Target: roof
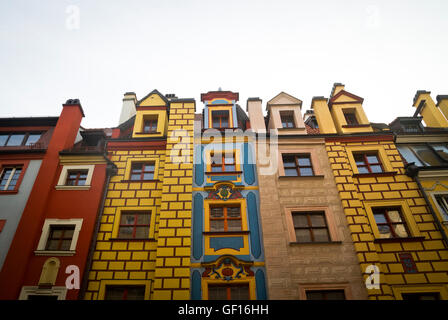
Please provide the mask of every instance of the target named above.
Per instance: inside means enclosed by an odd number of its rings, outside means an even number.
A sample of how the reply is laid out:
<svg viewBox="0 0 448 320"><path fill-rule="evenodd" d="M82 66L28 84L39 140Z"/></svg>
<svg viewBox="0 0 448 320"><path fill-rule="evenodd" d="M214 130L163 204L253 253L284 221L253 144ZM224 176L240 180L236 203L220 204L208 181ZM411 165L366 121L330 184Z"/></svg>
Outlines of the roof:
<svg viewBox="0 0 448 320"><path fill-rule="evenodd" d="M59 117L13 117L11 118L0 118L0 127L8 127L33 126L56 126L57 120L58 122Z"/></svg>

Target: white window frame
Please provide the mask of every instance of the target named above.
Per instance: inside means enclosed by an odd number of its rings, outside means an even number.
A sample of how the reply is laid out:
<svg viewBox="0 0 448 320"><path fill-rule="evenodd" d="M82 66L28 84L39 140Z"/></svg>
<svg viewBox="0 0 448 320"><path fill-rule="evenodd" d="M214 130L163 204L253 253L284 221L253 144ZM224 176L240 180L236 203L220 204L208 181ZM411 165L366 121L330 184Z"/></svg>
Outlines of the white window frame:
<svg viewBox="0 0 448 320"><path fill-rule="evenodd" d="M82 225L83 219L46 219L43 226L41 236L37 248L34 252L37 255L43 255L66 256L73 256L76 252L76 247ZM72 241L70 246L70 250L63 251L45 250L51 227L56 225L75 225L75 229L73 234Z"/></svg>
<svg viewBox="0 0 448 320"><path fill-rule="evenodd" d="M55 188L59 190L89 190L91 186L91 182L95 166L96 165L64 165L61 172L58 182ZM86 180L85 185L79 186L69 186L65 185L69 171L73 171L71 170L88 170L87 176Z"/></svg>
<svg viewBox="0 0 448 320"><path fill-rule="evenodd" d="M52 296L57 296L57 300L64 300L66 299L67 289L66 287L58 286L54 286L51 288L40 288L37 286L23 286L20 293L19 298L19 300L28 300L28 296L31 295Z"/></svg>
<svg viewBox="0 0 448 320"><path fill-rule="evenodd" d="M448 199L448 191L441 191L439 192L432 192L430 193L434 203L440 213L441 216L443 220L442 223L448 225L448 212L444 212L446 211L441 207L440 206L436 198L436 196L440 196L439 195L443 196ZM448 201L445 199L443 199L445 203L447 210L448 208Z"/></svg>
<svg viewBox="0 0 448 320"><path fill-rule="evenodd" d="M2 176L4 172L4 170L9 168L13 168L13 170L8 179L6 184L2 190L0 190L1 191L12 191L12 190L8 190L8 188L12 179L12 178L16 171L16 169L20 167L23 171L23 165L19 165L15 166L14 165L10 166L6 165L4 167L3 165L1 172L0 171L0 176ZM13 191L14 189L15 191L16 187L15 185ZM22 175L22 172L21 173Z"/></svg>

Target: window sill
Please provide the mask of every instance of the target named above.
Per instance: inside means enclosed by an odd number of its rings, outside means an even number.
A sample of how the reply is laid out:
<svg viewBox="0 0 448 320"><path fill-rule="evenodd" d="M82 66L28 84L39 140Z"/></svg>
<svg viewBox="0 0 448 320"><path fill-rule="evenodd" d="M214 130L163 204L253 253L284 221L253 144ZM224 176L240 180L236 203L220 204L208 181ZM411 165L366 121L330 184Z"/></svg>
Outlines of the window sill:
<svg viewBox="0 0 448 320"><path fill-rule="evenodd" d="M203 235L239 235L245 235L250 233L250 231L205 231L204 230Z"/></svg>
<svg viewBox="0 0 448 320"><path fill-rule="evenodd" d="M378 238L374 240L374 243L382 243L401 242L417 242L425 240L425 237L423 236L419 236L421 237L415 237L397 238Z"/></svg>
<svg viewBox="0 0 448 320"><path fill-rule="evenodd" d="M390 176L394 176L398 173L395 171L390 171L392 172L388 172L372 173L357 173L353 174L353 177L359 178L366 177L381 177Z"/></svg>
<svg viewBox="0 0 448 320"><path fill-rule="evenodd" d="M162 134L162 132L135 132L135 134L140 135L151 135Z"/></svg>
<svg viewBox="0 0 448 320"><path fill-rule="evenodd" d="M76 254L76 251L59 251L41 250L37 250L33 252L36 254L34 255L41 256L72 256Z"/></svg>
<svg viewBox="0 0 448 320"><path fill-rule="evenodd" d="M108 241L112 241L115 242L119 241L128 242L139 241L137 242L146 241L155 241L155 238L125 238L127 239L119 238L109 238Z"/></svg>
<svg viewBox="0 0 448 320"><path fill-rule="evenodd" d="M242 171L225 171L221 172L205 172L206 175L229 175L242 174Z"/></svg>
<svg viewBox="0 0 448 320"><path fill-rule="evenodd" d="M91 186L72 186L58 185L54 187L56 188L54 189L61 190L89 190Z"/></svg>
<svg viewBox="0 0 448 320"><path fill-rule="evenodd" d="M289 242L290 245L319 245L336 244L342 244L342 241L328 241L326 242Z"/></svg>
<svg viewBox="0 0 448 320"><path fill-rule="evenodd" d="M1 190L0 192L0 196L2 194L17 194L18 192L18 190Z"/></svg>
<svg viewBox="0 0 448 320"><path fill-rule="evenodd" d="M323 178L326 176L322 175L305 176L285 176L281 175L283 176L279 176L279 179L281 179L294 178L292 179L300 178L304 179L305 178Z"/></svg>

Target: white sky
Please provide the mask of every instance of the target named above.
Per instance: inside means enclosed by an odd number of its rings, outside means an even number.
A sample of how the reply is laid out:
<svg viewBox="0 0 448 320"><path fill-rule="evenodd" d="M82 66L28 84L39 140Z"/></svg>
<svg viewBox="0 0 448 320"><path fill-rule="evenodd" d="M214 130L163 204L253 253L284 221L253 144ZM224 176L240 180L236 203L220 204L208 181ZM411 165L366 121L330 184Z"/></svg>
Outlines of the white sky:
<svg viewBox="0 0 448 320"><path fill-rule="evenodd" d="M124 92L135 91L139 100L155 88L164 94L175 93L181 98L196 98L198 113L201 109L200 94L220 88L240 93L240 105L245 109L247 97L260 97L264 104L280 92L285 91L303 101L303 112L309 108L312 96L329 96L333 82L343 82L349 91L364 98L364 106L370 121L390 123L397 116L413 115L412 100L417 89L431 90L433 99L439 94L448 94L448 0L400 1L396 0L382 1L325 1L321 0L305 1L239 1L109 0L27 0L1 0L0 5L0 117L43 116L58 116L62 105L68 98L80 98L86 116L81 124L88 128L117 126Z"/></svg>

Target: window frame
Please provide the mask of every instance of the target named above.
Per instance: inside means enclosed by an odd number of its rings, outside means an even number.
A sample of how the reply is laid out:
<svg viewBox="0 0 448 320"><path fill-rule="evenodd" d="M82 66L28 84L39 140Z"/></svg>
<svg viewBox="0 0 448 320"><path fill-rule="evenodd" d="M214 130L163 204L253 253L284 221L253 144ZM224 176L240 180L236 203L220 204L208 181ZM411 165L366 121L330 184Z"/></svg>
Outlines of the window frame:
<svg viewBox="0 0 448 320"><path fill-rule="evenodd" d="M380 237L380 239L396 239L409 238L411 233L404 217L404 216L400 207L374 207L372 209L376 225L379 231L379 226L386 225L389 229L392 237L388 238L384 238ZM406 237L401 237L397 235L393 227L396 225L403 225L404 228L406 232ZM398 211L401 221L402 222L393 222L390 217L389 214L390 211ZM383 214L384 218L385 216L386 223L378 223L375 218L376 212L374 211L378 211L381 210L385 212L379 212L379 214Z"/></svg>
<svg viewBox="0 0 448 320"><path fill-rule="evenodd" d="M17 167L21 166L22 170L19 177L13 190L0 190L0 195L3 194L11 194L18 193L21 184L24 178L30 162L29 160L24 161L8 160L6 161L1 161L0 164L0 178L3 174L3 172L5 168L10 167Z"/></svg>
<svg viewBox="0 0 448 320"><path fill-rule="evenodd" d="M82 186L86 185L87 178L88 174L88 170L86 169L76 170L70 169L72 170L68 170L67 173L65 185L68 186ZM76 173L76 178L75 176L74 183L75 184L68 184L68 181L72 181L73 179L70 178L70 176L74 173ZM80 178L81 174L87 176L83 179ZM84 182L84 184L79 184L80 180Z"/></svg>
<svg viewBox="0 0 448 320"><path fill-rule="evenodd" d="M400 155L406 163L412 163L407 161L405 157L400 153L399 147L405 147L419 160L422 165L422 166L419 165L414 162L418 167L435 167L448 165L448 160L446 160L438 154L437 150L432 146L435 145L446 145L444 146L448 148L448 144L446 143L441 142L429 143L422 142L420 143L401 143L397 145L397 150L399 151ZM423 146L428 148L440 163L440 165L427 165L425 161L420 157L414 149L413 146Z"/></svg>
<svg viewBox="0 0 448 320"><path fill-rule="evenodd" d="M234 285L239 285L243 284L244 285L248 284L249 288L249 300L256 300L256 289L255 278L250 277L243 280L233 280L230 282ZM224 280L211 280L202 278L201 281L201 286L202 290L203 300L209 300L209 294L208 296L209 290L208 292L209 285L215 286L222 285L226 285L227 282Z"/></svg>
<svg viewBox="0 0 448 320"><path fill-rule="evenodd" d="M231 288L234 287L246 287L247 289L247 294L249 301L251 296L250 287L250 283L248 282L235 282L237 283L231 282L226 282L224 283L209 283L207 286L208 293L207 291L208 296L207 300L211 300L210 297L210 287L221 287L226 289L226 297L227 299L221 301L226 301L232 300L231 297ZM221 300L212 300L215 301L219 301Z"/></svg>
<svg viewBox="0 0 448 320"><path fill-rule="evenodd" d="M351 287L349 283L337 283L325 284L327 283L319 284L311 284L305 283L303 284L299 284L299 299L302 300L307 300L307 296L306 293L308 291L338 290L343 290L345 295L345 300L352 300L352 292Z"/></svg>
<svg viewBox="0 0 448 320"><path fill-rule="evenodd" d="M311 158L311 154L307 153L282 153L281 155L284 175L288 177L312 177L316 175L313 167L313 163ZM290 156L294 157L295 166L293 167L285 167L285 164L284 157L288 157L286 156ZM306 168L311 169L312 174L310 175L301 175L301 168ZM303 159L301 158L307 158L309 161L310 165L304 166L306 165L300 165L299 160L299 159ZM287 175L286 173L286 169L295 169L297 175Z"/></svg>
<svg viewBox="0 0 448 320"><path fill-rule="evenodd" d="M8 135L7 139L5 140L4 145L0 145L0 148L5 147L19 147L30 146L31 144L27 144L30 135L40 134L38 135L40 135L39 139L35 142L33 144L36 144L41 138L44 132L40 131L18 131L16 132L0 132L0 135ZM13 135L24 135L24 137L23 137L20 145L13 145L9 146L7 145L9 141Z"/></svg>
<svg viewBox="0 0 448 320"><path fill-rule="evenodd" d="M57 300L64 300L66 299L67 289L65 286L54 286L50 288L42 288L38 286L22 286L20 294L18 300L28 300L28 296L32 295L43 296L57 296Z"/></svg>
<svg viewBox="0 0 448 320"><path fill-rule="evenodd" d="M382 145L373 145L371 146L355 146L351 147L351 146L346 147L347 156L354 175L365 176L371 175L372 176L378 175L379 176L389 175L393 175L397 173L396 169L392 165L384 148ZM360 173L357 166L355 161L354 154L359 153L364 153L371 152L369 153L377 152L378 156L383 168L383 172L379 173Z"/></svg>
<svg viewBox="0 0 448 320"><path fill-rule="evenodd" d="M156 166L156 162L154 161L132 161L131 167L130 170L129 180L134 182L145 181L153 181L155 176ZM138 173L134 173L134 166L140 164L141 164L141 168L140 179L135 180L131 177L135 174L139 174ZM155 170L151 171L146 171L143 169L147 166L153 166ZM151 173L152 175L152 179L144 179L144 175L147 173Z"/></svg>
<svg viewBox="0 0 448 320"><path fill-rule="evenodd" d="M210 232L239 232L243 231L242 226L242 220L243 220L242 216L241 205L239 204L234 204L228 205L225 203L222 203L218 204L211 204L209 208L210 212L209 218L209 222ZM235 207L239 208L239 218L229 218L228 215L228 208L237 208ZM224 222L224 226L223 230L211 230L212 221L222 221ZM223 208L223 218L213 218L212 215L212 210L215 208ZM229 230L228 225L229 220L232 221L240 221L240 230Z"/></svg>
<svg viewBox="0 0 448 320"><path fill-rule="evenodd" d="M60 174L59 179L55 188L58 190L88 190L90 189L93 176L95 168L94 164L90 165L62 165L61 173ZM76 185L72 186L70 185L66 185L67 179L70 171L83 171L85 170L87 171L87 175L86 180L84 185Z"/></svg>
<svg viewBox="0 0 448 320"><path fill-rule="evenodd" d="M120 213L120 219L118 229L117 239L124 240L135 240L146 239L150 236L149 235L151 227L151 222L153 213L152 212L147 210L143 211L139 210L132 210L128 211L123 209ZM124 238L120 237L120 229L123 227L132 227L132 237L130 238ZM136 237L136 233L137 227L147 227L148 231L148 235L147 237L139 238ZM127 215L133 214L134 218L134 223L132 224L122 224L121 220L123 215L124 214L129 214ZM147 214L149 217L149 224L137 224L138 218L138 216L143 214Z"/></svg>
<svg viewBox="0 0 448 320"><path fill-rule="evenodd" d="M353 155L358 172L360 174L380 174L385 172L384 167L381 161L381 158L378 152L373 151L370 151L366 152L354 152ZM378 159L378 163L370 163L368 159L369 156L374 156ZM360 155L361 155L363 159L363 165L358 165L356 158L356 157ZM380 166L381 170L380 172L374 172L371 167L372 166ZM359 168L361 167L366 168L368 172L366 173L365 172L361 173L360 172Z"/></svg>
<svg viewBox="0 0 448 320"><path fill-rule="evenodd" d="M331 237L325 211L292 211L291 213L293 220L295 234L297 229L303 230L307 230L309 233L311 240L312 241L298 241L297 236L296 234L296 242L299 243L324 243L331 242ZM325 229L327 233L328 237L328 241L316 241L315 239L314 230L316 229ZM307 226L305 227L297 227L294 223L294 216L297 215L302 215L306 217L307 222ZM324 218L325 226L314 226L312 225L311 216L314 215L320 215Z"/></svg>
<svg viewBox="0 0 448 320"><path fill-rule="evenodd" d="M297 125L295 119L295 115L293 110L290 111L284 110L280 111L279 110L280 121L282 125L282 129L293 129L297 128ZM287 125L285 128L284 124L284 117L286 117L288 118L286 123ZM292 126L287 126L290 124L292 124Z"/></svg>
<svg viewBox="0 0 448 320"><path fill-rule="evenodd" d="M71 256L75 254L80 231L83 223L83 219L45 219L42 229L41 235L36 250L34 251L35 255L43 255L66 256ZM47 243L51 230L51 226L55 225L75 225L71 243L69 250L47 250Z"/></svg>
<svg viewBox="0 0 448 320"><path fill-rule="evenodd" d="M237 169L237 163L236 150L226 151L227 150L222 150L221 152L213 150L211 150L210 153L210 167L211 171L210 172L214 173L239 172L235 169ZM214 156L215 152L221 154L221 158L220 156L221 163L213 163L212 159L216 156ZM227 166L231 164L234 168L234 170L226 170L226 166ZM233 162L229 164L225 162L226 158L234 159L233 160ZM220 166L221 170L219 171L213 171L213 168L219 168ZM229 154L233 155L230 157L226 156Z"/></svg>
<svg viewBox="0 0 448 320"><path fill-rule="evenodd" d="M122 181L125 182L137 182L135 183L141 182L154 181L158 181L159 171L159 160L161 159L154 157L133 157L127 159L124 173L123 177L124 177ZM131 180L131 172L133 163L140 163L138 162L143 163L150 162L154 162L154 172L153 179L151 180Z"/></svg>
<svg viewBox="0 0 448 320"><path fill-rule="evenodd" d="M230 110L211 110L211 128L220 129L231 128L230 123ZM215 127L214 125L216 116L218 119L219 117L219 127ZM223 122L222 120L223 118L227 118L227 126L223 126L222 123ZM226 115L222 115L216 114L214 116L214 113L218 113L219 112L226 113Z"/></svg>
<svg viewBox="0 0 448 320"><path fill-rule="evenodd" d="M58 224L52 224L54 225L50 225L50 228L47 240L46 241L45 251L70 251L68 250L63 250L61 249L63 240L70 240L70 245L73 240L73 235L69 238L64 236L67 230L73 230L73 234L74 232L76 227L75 225L71 225L65 224L64 225ZM58 244L57 249L49 249L50 242L54 240L58 240ZM53 239L54 231L61 231L62 229L62 234L60 237L54 238ZM57 230L55 230L56 228L57 226Z"/></svg>
<svg viewBox="0 0 448 320"><path fill-rule="evenodd" d="M359 126L360 124L359 118L357 114L357 112L355 108L343 108L342 111L343 116L347 126ZM356 123L353 123L353 119L349 119L347 116L349 115L352 116L354 118L355 122Z"/></svg>
<svg viewBox="0 0 448 320"><path fill-rule="evenodd" d="M108 285L115 286L125 286L140 285L145 286L145 295L144 300L149 300L150 296L152 281L150 280L101 280L98 293L98 300L105 300L106 292L106 288Z"/></svg>
<svg viewBox="0 0 448 320"><path fill-rule="evenodd" d="M127 297L128 293L128 289L132 287L136 288L137 287L142 287L143 289L143 294L142 299L137 299L140 300L145 300L146 285L142 284L130 284L132 285L126 284L110 284L105 286L104 300L112 301L112 299L106 299L106 297L108 293L108 287L123 288L124 290L122 298L124 298L116 301L128 301ZM128 300L131 301L137 301L134 299L132 300Z"/></svg>
<svg viewBox="0 0 448 320"><path fill-rule="evenodd" d="M113 226L111 239L115 240L126 241L142 241L153 240L154 238L157 208L153 206L131 206L127 207L116 207L116 213ZM136 211L143 212L150 212L151 217L150 218L149 232L147 238L138 238L134 239L130 238L118 238L119 233L119 229L121 221L121 216L123 212L134 212L132 211L138 212Z"/></svg>
<svg viewBox="0 0 448 320"><path fill-rule="evenodd" d="M148 116L143 118L142 125L142 132L140 133L147 134L156 134L158 133L157 128L158 130L158 119L157 115L153 115L155 116ZM149 129L151 130L146 130L147 124L148 123L150 124ZM155 123L155 127L154 125Z"/></svg>
<svg viewBox="0 0 448 320"><path fill-rule="evenodd" d="M439 212L442 219L442 223L448 226L448 191L435 191L433 192L429 192L429 193L436 208ZM445 207L447 208L443 208L439 203L437 199L438 196L440 196L447 199L443 199Z"/></svg>

